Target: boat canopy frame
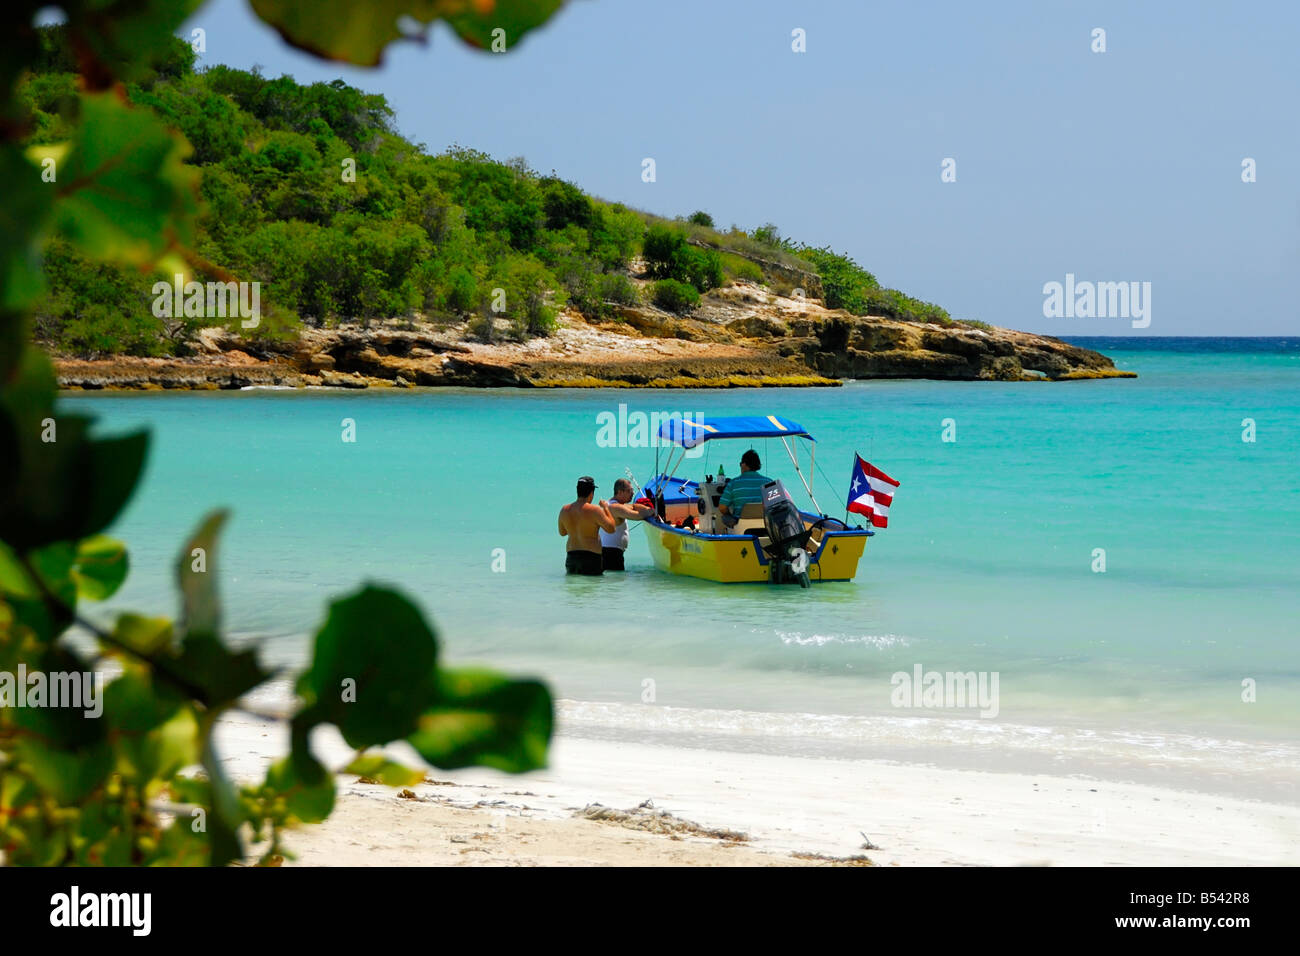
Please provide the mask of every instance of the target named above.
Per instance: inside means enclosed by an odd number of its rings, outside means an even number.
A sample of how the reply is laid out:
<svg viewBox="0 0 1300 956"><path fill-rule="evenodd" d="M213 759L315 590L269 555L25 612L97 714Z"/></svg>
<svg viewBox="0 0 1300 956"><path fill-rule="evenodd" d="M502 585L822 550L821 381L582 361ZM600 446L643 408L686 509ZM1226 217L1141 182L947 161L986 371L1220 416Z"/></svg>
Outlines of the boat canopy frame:
<svg viewBox="0 0 1300 956"><path fill-rule="evenodd" d="M792 445L792 439L804 438L809 444L809 473L815 476L816 439L796 422L774 416L740 418L702 419L698 422L683 418L673 418L661 424L656 445L655 471L658 479L671 479L684 460L688 450L711 440L730 440L759 437L780 439L810 500L818 514L826 515L818 503L811 485L800 467L796 443ZM660 469L660 443L666 441L670 446L665 467L672 466L666 473Z"/></svg>

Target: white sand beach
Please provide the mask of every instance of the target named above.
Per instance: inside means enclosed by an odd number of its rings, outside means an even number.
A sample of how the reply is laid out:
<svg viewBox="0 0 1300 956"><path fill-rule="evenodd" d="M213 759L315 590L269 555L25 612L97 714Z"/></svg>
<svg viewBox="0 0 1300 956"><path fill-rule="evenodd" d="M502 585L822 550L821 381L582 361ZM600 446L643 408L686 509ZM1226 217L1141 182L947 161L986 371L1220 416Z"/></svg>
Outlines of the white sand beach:
<svg viewBox="0 0 1300 956"><path fill-rule="evenodd" d="M863 864L863 855L876 865L1241 866L1300 864L1300 806L1076 777L954 770L884 761L820 759L608 742L560 735L553 742L550 768L518 777L482 769L448 772L433 770L404 796L397 790L340 775L336 810L324 824L296 829L287 840L300 865L729 865L734 866ZM223 759L237 780L257 779L271 759L287 751L286 727L236 713L224 719L217 733ZM316 753L336 767L346 762L350 751L331 729L312 738ZM413 754L394 747L390 753L418 766Z"/></svg>

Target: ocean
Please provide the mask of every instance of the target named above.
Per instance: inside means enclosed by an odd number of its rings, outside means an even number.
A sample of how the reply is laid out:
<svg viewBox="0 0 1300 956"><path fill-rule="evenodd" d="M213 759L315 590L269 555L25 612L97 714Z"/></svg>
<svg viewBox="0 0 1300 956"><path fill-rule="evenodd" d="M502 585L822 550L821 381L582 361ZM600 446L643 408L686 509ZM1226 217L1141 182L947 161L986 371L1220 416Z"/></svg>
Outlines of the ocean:
<svg viewBox="0 0 1300 956"><path fill-rule="evenodd" d="M1071 339L1106 352L1138 379L1052 383L853 381L837 389L248 391L231 393L67 394L63 406L96 415L103 434L147 426L154 436L144 484L112 532L129 543L130 580L98 618L123 610L174 614L173 564L187 534L211 507L233 510L218 560L228 631L281 667L301 666L329 599L376 580L407 592L435 622L448 663L480 663L546 678L559 698L563 734L839 758L874 757L977 769L1075 773L1296 801L1300 782L1300 339L1144 339ZM815 493L825 511L842 516L854 451L901 482L887 528L869 540L856 581L809 588L714 584L655 572L641 530L634 527L625 575L566 579L555 517L581 473L595 475L603 498L627 470L642 482L652 475L656 449L598 442L601 413L617 414L783 414L817 437ZM928 701L903 689L914 675L969 674L998 689L994 708L952 698ZM744 444L719 441L682 471L735 474ZM803 494L779 442L757 441L765 472Z"/></svg>

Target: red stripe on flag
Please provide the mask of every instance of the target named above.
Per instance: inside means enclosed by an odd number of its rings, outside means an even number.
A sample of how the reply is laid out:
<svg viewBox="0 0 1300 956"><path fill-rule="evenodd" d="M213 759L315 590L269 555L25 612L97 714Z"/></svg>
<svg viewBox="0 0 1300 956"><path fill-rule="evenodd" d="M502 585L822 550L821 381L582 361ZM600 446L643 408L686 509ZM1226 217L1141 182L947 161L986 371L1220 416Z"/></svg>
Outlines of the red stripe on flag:
<svg viewBox="0 0 1300 956"><path fill-rule="evenodd" d="M897 488L900 484L876 467L858 456L858 460L863 467L864 473L869 477L877 478L887 482Z"/></svg>

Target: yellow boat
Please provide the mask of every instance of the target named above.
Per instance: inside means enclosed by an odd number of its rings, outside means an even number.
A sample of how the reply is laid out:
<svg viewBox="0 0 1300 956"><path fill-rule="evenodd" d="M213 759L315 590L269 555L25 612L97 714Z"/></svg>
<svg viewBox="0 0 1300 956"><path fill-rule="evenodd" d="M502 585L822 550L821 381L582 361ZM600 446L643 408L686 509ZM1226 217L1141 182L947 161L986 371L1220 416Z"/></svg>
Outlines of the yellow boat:
<svg viewBox="0 0 1300 956"><path fill-rule="evenodd" d="M666 469L641 488L643 496L654 501L655 514L643 522L653 562L660 571L724 583L756 582L798 583L805 588L814 582L849 581L854 577L870 531L820 513L798 509L780 480L763 486L763 502L745 504L734 526L717 509L727 478L708 475L701 481L675 476L688 450L707 441L725 439L780 438L815 509L818 505L811 487L801 471L795 442L806 439L809 449L809 473L815 473L815 439L796 422L774 415L699 419L671 418L660 426L658 439L670 447Z"/></svg>

